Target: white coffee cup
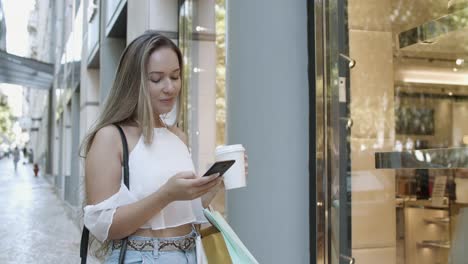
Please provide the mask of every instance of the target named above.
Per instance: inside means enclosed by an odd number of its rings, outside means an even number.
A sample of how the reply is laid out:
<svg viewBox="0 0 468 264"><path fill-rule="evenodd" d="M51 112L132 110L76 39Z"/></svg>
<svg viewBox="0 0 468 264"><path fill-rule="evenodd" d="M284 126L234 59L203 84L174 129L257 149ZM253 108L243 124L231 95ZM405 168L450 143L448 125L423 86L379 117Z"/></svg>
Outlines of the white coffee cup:
<svg viewBox="0 0 468 264"><path fill-rule="evenodd" d="M215 151L216 161L235 160L235 162L224 174L224 184L226 190L244 187L246 186L246 181L245 166L244 155L245 151L244 147L240 144L234 145L228 145L218 146Z"/></svg>

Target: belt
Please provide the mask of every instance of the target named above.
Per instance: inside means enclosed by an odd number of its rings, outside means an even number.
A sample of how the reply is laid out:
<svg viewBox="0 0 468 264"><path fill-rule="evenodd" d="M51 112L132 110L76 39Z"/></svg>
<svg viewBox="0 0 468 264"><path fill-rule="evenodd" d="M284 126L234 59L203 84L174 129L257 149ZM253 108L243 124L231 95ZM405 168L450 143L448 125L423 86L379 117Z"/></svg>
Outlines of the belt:
<svg viewBox="0 0 468 264"><path fill-rule="evenodd" d="M159 251L173 251L180 250L184 251L189 250L195 248L196 242L196 237L186 237L181 239L171 240L158 239L156 240L135 240L129 239L127 243L127 250L146 251L153 251L156 249ZM112 249L120 249L122 246L122 241L118 240L113 242Z"/></svg>

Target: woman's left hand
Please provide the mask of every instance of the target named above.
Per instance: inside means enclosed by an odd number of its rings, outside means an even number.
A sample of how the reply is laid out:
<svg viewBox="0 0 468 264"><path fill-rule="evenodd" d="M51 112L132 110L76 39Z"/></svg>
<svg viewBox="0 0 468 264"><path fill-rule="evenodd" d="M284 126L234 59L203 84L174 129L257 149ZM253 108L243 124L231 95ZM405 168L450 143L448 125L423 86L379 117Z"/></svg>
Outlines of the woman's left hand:
<svg viewBox="0 0 468 264"><path fill-rule="evenodd" d="M205 194L201 197L202 201L202 204L204 208L207 208L210 204L220 189L224 188L224 183L223 181L220 185L209 192ZM246 153L244 153L244 161L245 175L247 178L248 174L248 157Z"/></svg>

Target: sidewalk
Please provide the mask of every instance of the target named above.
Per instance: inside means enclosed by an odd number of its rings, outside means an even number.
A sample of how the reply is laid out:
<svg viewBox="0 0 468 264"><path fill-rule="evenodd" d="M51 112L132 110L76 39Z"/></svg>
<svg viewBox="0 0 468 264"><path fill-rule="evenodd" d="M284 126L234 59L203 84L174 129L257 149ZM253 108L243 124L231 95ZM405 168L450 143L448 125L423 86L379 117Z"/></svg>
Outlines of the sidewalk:
<svg viewBox="0 0 468 264"><path fill-rule="evenodd" d="M79 252L79 247L81 232L66 214L65 205L56 195L53 188L42 176L34 177L31 164L23 165L21 160L15 173L12 159L2 158L0 162L0 246L0 263L4 264L17 263L53 264L58 263L80 263Z"/></svg>

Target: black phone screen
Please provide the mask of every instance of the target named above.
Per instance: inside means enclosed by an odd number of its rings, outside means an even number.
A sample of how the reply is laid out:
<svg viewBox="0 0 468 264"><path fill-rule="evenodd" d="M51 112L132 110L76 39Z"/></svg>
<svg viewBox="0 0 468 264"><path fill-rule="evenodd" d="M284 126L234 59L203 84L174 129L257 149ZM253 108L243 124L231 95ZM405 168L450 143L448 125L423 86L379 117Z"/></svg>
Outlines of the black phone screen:
<svg viewBox="0 0 468 264"><path fill-rule="evenodd" d="M203 176L207 176L217 173L219 173L221 177L235 162L235 160L228 160L224 161L219 161L213 164L210 168Z"/></svg>

